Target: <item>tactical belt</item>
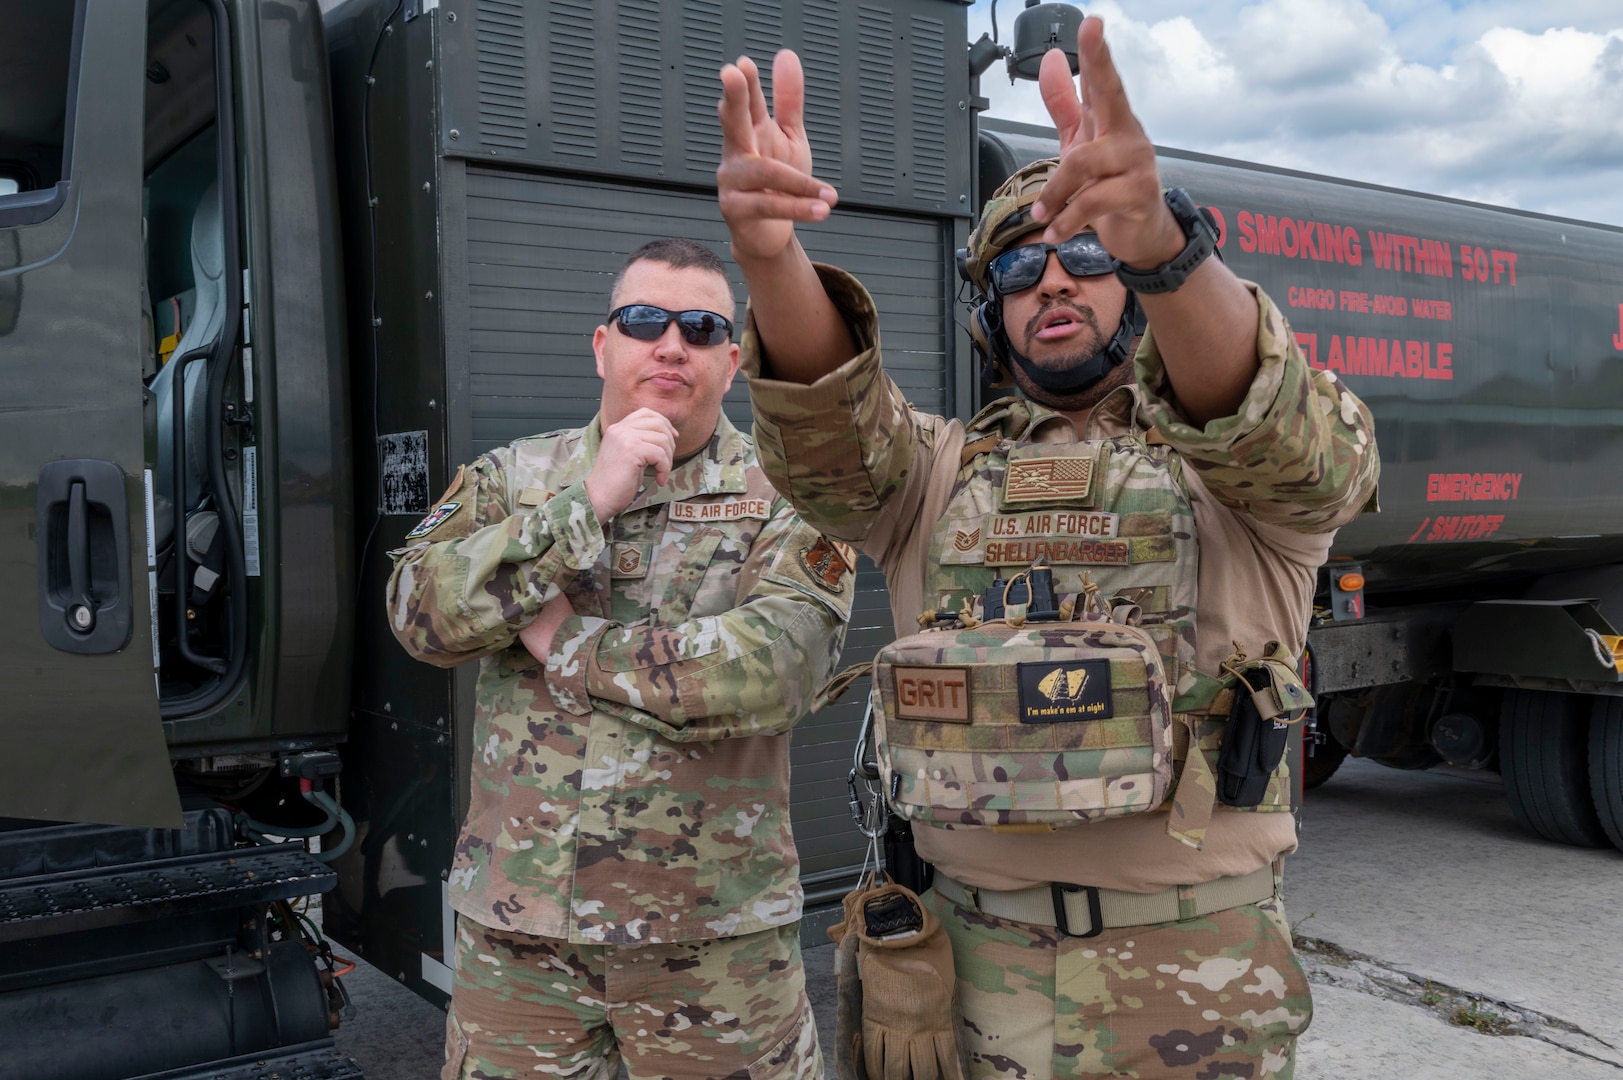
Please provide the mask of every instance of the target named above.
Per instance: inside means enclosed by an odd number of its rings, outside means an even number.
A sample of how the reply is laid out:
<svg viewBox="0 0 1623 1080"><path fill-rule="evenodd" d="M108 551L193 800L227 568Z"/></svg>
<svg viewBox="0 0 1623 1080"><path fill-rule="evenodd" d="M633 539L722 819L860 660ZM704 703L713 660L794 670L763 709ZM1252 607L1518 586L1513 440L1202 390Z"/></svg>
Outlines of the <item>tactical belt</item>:
<svg viewBox="0 0 1623 1080"><path fill-rule="evenodd" d="M1069 937L1093 937L1107 929L1143 926L1196 918L1211 913L1266 900L1276 894L1278 863L1243 876L1223 878L1193 886L1174 886L1156 893L1144 894L1055 882L1014 891L979 889L961 883L936 870L933 887L952 903L995 917L1043 927L1056 927Z"/></svg>

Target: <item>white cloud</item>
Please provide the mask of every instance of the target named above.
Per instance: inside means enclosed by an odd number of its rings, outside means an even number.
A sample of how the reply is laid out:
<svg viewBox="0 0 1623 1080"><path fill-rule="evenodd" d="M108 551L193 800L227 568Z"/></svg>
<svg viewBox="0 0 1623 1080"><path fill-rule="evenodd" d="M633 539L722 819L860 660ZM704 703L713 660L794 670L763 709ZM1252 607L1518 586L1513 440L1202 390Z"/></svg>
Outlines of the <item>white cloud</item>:
<svg viewBox="0 0 1623 1080"><path fill-rule="evenodd" d="M1623 6L1612 0L1551 0L1539 5L1488 0L1222 0L1200 5L1184 0L1138 0L1127 10L1114 0L1086 6L1105 18L1108 39L1135 110L1158 144L1572 217L1623 224L1623 120ZM1010 86L998 66L981 80L994 116L1048 124L1034 85ZM989 27L985 0L970 11L971 37ZM999 12L1004 42L1013 36L1008 0Z"/></svg>

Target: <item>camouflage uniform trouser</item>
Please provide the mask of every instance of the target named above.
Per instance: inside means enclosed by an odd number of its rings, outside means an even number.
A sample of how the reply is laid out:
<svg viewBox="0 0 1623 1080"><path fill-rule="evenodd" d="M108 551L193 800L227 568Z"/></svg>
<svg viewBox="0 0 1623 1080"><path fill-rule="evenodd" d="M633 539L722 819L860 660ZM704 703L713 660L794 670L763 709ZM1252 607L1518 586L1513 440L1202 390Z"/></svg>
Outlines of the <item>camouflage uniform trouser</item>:
<svg viewBox="0 0 1623 1080"><path fill-rule="evenodd" d="M631 1080L799 1080L824 1074L814 1020L805 989L797 923L733 938L650 945L585 945L501 931L458 916L456 959L443 1080L480 1080L539 1076L589 1080L616 1080L623 1056Z"/></svg>
<svg viewBox="0 0 1623 1080"><path fill-rule="evenodd" d="M937 915L951 940L974 1080L997 1077L1043 1080L1076 1077L1130 1077L1139 1080L1288 1080L1293 1074L1296 1037L1308 1027L1312 1014L1311 990L1290 942L1289 928L1278 897L1185 921L1107 930L1092 938L1066 938L1056 929L999 919L957 906L931 889L923 899Z"/></svg>

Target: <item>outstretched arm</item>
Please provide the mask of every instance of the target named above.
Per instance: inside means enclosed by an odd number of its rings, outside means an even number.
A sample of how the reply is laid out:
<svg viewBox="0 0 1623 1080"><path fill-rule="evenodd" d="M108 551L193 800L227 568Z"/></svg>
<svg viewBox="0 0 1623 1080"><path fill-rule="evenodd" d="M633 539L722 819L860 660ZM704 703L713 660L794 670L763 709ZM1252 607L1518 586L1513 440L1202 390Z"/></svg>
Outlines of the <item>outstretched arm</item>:
<svg viewBox="0 0 1623 1080"><path fill-rule="evenodd" d="M1080 77L1073 84L1063 53L1054 49L1044 57L1039 74L1039 87L1060 139L1060 164L1031 211L1035 220L1048 223L1045 239L1056 244L1091 224L1107 251L1133 269L1149 270L1179 255L1187 241L1163 200L1153 145L1132 110L1097 17L1087 18L1078 33ZM1208 258L1176 292L1139 296L1184 417L1195 427L1234 414L1257 372L1258 306L1250 291L1217 258Z"/></svg>
<svg viewBox="0 0 1623 1080"><path fill-rule="evenodd" d="M808 385L852 357L856 346L794 233L795 221L824 221L838 199L834 188L813 176L811 154L803 123L804 78L799 58L785 49L774 59L773 76L776 116L768 107L755 63L746 56L720 70L723 94L717 106L723 135L722 161L717 171L718 200L731 234L731 252L743 273L766 372L776 378Z"/></svg>

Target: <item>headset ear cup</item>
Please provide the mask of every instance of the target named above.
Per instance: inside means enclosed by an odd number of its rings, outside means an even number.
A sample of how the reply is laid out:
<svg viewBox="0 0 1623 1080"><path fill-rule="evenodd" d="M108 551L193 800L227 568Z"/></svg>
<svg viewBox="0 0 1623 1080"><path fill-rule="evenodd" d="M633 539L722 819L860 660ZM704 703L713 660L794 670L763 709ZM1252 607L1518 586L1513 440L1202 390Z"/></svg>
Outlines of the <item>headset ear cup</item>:
<svg viewBox="0 0 1623 1080"><path fill-rule="evenodd" d="M995 300L981 302L973 307L969 321L971 338L981 358L981 382L983 392L1013 386L1013 379L1006 353L1006 341L1001 332L1000 304Z"/></svg>

